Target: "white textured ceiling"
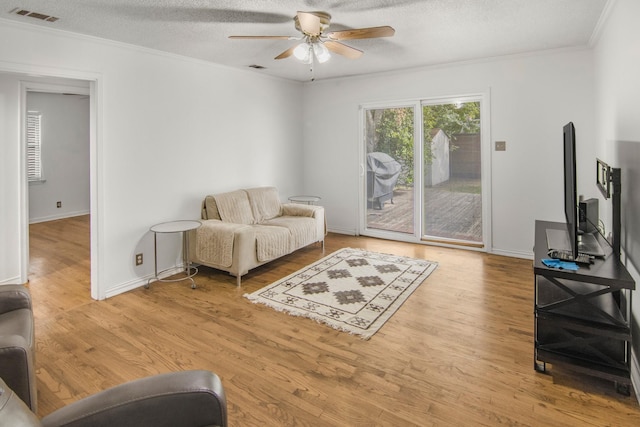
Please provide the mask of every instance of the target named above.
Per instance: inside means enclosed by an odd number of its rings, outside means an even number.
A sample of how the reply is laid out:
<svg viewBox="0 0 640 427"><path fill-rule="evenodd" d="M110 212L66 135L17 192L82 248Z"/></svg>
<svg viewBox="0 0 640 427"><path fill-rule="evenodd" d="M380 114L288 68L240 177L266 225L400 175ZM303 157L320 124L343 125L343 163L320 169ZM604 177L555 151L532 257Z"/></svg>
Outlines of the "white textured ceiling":
<svg viewBox="0 0 640 427"><path fill-rule="evenodd" d="M324 11L333 15L330 30L338 30L389 25L397 30L392 38L354 40L344 42L365 52L360 59L351 60L334 54L327 63L315 65L315 79L371 73L559 48L587 46L607 5L608 0L367 0L347 1L325 0L282 0L278 1L234 0L0 0L0 18L109 39L241 68L254 64L266 67L255 72L301 81L310 80L309 67L293 58L274 60L275 56L297 43L289 40L229 40L228 35L299 35L294 26L293 18L297 11ZM15 7L58 17L59 21L51 23L10 13Z"/></svg>

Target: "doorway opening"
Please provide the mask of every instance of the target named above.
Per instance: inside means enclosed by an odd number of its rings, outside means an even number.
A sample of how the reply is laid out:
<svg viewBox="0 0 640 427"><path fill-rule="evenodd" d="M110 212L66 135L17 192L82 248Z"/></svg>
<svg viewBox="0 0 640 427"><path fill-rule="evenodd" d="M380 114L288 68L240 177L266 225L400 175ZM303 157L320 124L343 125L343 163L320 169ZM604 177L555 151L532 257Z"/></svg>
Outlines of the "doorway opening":
<svg viewBox="0 0 640 427"><path fill-rule="evenodd" d="M22 114L26 116L27 170L28 187L28 280L35 287L39 286L41 279L46 281L47 288L55 289L55 282L59 280L66 293L87 294L91 287L90 219L90 96L87 82L86 87L51 85L41 85L36 89L32 87L26 90L26 104Z"/></svg>
<svg viewBox="0 0 640 427"><path fill-rule="evenodd" d="M89 145L90 215L89 219L90 241L90 296L94 299L105 299L105 294L99 283L100 238L99 233L101 219L99 213L100 198L98 161L101 157L99 139L99 117L102 88L101 76L95 73L73 72L62 70L58 73L54 70L25 65L12 64L9 70L0 65L0 76L9 86L14 85L19 86L18 96L9 100L16 107L5 111L11 118L21 125L11 131L17 134L11 141L12 146L11 150L18 153L19 161L9 173L10 185L17 190L19 201L18 206L7 215L11 222L16 224L15 233L15 256L11 263L19 268L17 277L11 280L26 283L28 279L29 261L29 185L27 175L26 97L29 91L69 93L88 97L90 106L89 119Z"/></svg>

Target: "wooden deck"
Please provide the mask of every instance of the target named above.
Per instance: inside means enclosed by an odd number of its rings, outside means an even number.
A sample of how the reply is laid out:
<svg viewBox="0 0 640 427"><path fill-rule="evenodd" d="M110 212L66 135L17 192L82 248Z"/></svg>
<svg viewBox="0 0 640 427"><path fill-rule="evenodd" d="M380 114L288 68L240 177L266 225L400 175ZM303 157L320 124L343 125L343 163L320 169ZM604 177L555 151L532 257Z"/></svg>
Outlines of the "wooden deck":
<svg viewBox="0 0 640 427"><path fill-rule="evenodd" d="M452 239L475 242L482 242L482 201L478 180L450 180L447 184L428 188L425 192L425 204L424 209L425 215L424 234L432 237ZM395 188L393 202L384 203L383 209L368 209L367 216L367 222L368 228L393 231L410 234L414 234L414 197L413 188Z"/></svg>

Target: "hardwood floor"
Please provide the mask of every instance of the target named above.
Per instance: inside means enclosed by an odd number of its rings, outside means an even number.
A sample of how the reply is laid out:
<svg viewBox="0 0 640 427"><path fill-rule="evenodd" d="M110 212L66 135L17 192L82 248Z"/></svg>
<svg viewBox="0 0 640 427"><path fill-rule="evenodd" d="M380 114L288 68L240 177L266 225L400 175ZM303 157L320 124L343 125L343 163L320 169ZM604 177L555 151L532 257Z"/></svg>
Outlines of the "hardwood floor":
<svg viewBox="0 0 640 427"><path fill-rule="evenodd" d="M635 396L627 397L617 394L611 382L582 377L551 367L552 375L536 373L533 368L533 277L531 261L460 250L333 234L327 237L325 253L316 244L248 273L238 290L234 277L204 267L196 277L197 289L192 290L187 282L153 283L149 289L140 288L104 301L90 300L88 216L30 226L32 267L29 286L33 296L36 322L38 395L40 415L105 388L148 375L186 369L209 369L220 375L227 394L230 426L492 426L496 425L539 426L640 426L640 409ZM342 247L356 247L437 261L440 266L368 342L307 319L294 317L247 301L242 294L254 291Z"/></svg>

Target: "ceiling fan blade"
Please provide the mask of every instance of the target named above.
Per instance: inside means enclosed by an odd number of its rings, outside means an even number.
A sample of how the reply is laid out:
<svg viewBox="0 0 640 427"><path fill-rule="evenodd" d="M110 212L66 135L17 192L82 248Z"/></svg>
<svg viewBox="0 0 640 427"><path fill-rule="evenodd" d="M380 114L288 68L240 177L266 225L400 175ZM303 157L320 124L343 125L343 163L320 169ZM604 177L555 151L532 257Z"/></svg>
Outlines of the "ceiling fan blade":
<svg viewBox="0 0 640 427"><path fill-rule="evenodd" d="M302 32L308 35L313 36L319 36L321 32L321 22L320 17L310 13L304 12L297 12L297 18L301 28Z"/></svg>
<svg viewBox="0 0 640 427"><path fill-rule="evenodd" d="M227 38L232 39L274 39L287 40L296 39L296 37L288 36L230 36Z"/></svg>
<svg viewBox="0 0 640 427"><path fill-rule="evenodd" d="M290 57L293 53L294 49L298 46L296 45L286 50L274 58L275 59L277 60L286 58Z"/></svg>
<svg viewBox="0 0 640 427"><path fill-rule="evenodd" d="M389 26L382 26L378 27L374 27L331 32L325 35L331 40L338 40L361 39L370 38L389 37L395 35L395 30Z"/></svg>
<svg viewBox="0 0 640 427"><path fill-rule="evenodd" d="M342 43L335 41L327 41L323 44L331 51L338 54L342 55L350 59L356 59L363 55L363 51L346 45Z"/></svg>

